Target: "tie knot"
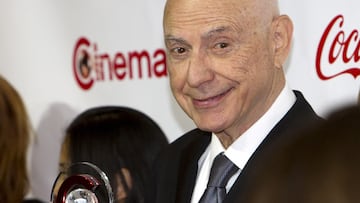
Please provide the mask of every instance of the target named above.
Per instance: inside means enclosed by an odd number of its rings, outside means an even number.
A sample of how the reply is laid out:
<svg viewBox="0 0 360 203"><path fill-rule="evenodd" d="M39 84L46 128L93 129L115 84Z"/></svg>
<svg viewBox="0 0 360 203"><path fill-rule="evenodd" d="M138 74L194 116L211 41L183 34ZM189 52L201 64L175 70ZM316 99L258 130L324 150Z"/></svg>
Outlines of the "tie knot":
<svg viewBox="0 0 360 203"><path fill-rule="evenodd" d="M214 160L211 168L209 181L208 184L209 187L225 187L225 186L230 178L230 177L234 175L235 173L239 168L222 153L221 153L216 156Z"/></svg>

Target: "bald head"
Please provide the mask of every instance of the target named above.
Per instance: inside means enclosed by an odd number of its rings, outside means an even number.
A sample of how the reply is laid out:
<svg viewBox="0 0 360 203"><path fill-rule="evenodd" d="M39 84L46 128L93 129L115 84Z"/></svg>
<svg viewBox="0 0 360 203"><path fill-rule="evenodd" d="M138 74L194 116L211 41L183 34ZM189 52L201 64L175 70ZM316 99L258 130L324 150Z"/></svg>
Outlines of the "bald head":
<svg viewBox="0 0 360 203"><path fill-rule="evenodd" d="M229 10L237 10L239 14L244 14L263 19L262 21L272 19L279 15L279 9L277 0L220 0L222 1L216 0L205 1L201 0L167 0L164 11L164 25L168 19L171 21L173 14L177 13L181 15L187 13L196 15L196 13L207 12L211 12L212 9L218 10L221 9L224 11L224 14L227 14Z"/></svg>

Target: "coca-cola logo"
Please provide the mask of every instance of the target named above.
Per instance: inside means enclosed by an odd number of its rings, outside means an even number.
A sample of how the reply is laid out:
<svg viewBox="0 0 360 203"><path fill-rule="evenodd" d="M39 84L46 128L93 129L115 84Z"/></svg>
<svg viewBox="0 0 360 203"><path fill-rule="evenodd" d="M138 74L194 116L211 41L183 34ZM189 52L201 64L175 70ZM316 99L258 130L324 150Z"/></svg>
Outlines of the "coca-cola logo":
<svg viewBox="0 0 360 203"><path fill-rule="evenodd" d="M351 30L350 32L346 32L344 28L345 21L343 15L336 15L330 22L326 28L320 40L317 51L316 58L316 70L318 77L322 80L328 80L343 74L348 74L352 75L356 79L360 74L360 68L358 63L360 59L360 44L359 31L356 29Z"/></svg>
<svg viewBox="0 0 360 203"><path fill-rule="evenodd" d="M158 48L153 53L146 50L138 51L130 51L126 53L119 51L113 54L102 51L103 52L98 51L98 47L97 43L91 41L85 37L81 37L76 41L74 49L72 62L74 78L81 89L88 90L97 82L112 81L121 81L126 79L130 80L147 78L149 79L167 77L166 58L165 50Z"/></svg>

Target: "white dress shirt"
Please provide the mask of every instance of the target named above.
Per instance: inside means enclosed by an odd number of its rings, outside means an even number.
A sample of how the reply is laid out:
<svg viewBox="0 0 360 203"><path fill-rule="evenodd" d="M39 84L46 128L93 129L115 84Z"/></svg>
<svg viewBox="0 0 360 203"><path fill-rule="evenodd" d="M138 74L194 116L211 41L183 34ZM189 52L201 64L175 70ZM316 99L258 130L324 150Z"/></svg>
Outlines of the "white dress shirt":
<svg viewBox="0 0 360 203"><path fill-rule="evenodd" d="M240 169L229 181L226 187L227 192L231 187L251 156L260 144L277 123L281 120L296 101L296 97L292 90L289 87L287 83L285 86L275 101L265 114L237 139L225 150L217 136L213 132L210 144L198 161L198 174L193 193L191 203L198 203L204 191L205 191L209 176L212 163L217 154L224 152L227 157Z"/></svg>

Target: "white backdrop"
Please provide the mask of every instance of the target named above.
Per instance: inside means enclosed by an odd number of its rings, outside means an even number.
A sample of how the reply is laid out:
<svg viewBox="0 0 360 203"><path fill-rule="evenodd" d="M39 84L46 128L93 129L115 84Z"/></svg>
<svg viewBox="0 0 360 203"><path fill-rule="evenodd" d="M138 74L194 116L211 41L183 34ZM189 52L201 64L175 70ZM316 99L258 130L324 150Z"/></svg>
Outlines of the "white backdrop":
<svg viewBox="0 0 360 203"><path fill-rule="evenodd" d="M162 19L162 12L165 0L129 0L125 1L67 0L60 1L50 0L0 0L0 71L19 91L25 102L37 135L29 160L33 196L49 201L51 186L57 174L57 165L60 145L65 127L76 114L92 106L105 105L123 105L139 109L153 118L162 127L170 142L194 126L174 101L168 86L168 80L163 62ZM357 10L360 4L357 0L340 1L335 0L280 1L281 11L292 18L295 26L292 52L285 68L290 85L295 89L301 90L317 112L322 116L326 116L329 111L341 105L357 102L359 91L359 42L360 14ZM83 50L90 55L93 70L89 78L79 81L83 84L90 84L86 90L81 87L75 78L73 63L73 56L80 57ZM80 49L77 53L75 47L81 37L86 43L81 44ZM132 57L137 54L143 57Z"/></svg>

